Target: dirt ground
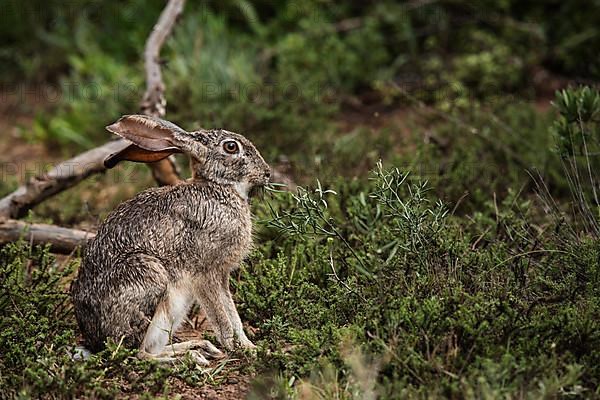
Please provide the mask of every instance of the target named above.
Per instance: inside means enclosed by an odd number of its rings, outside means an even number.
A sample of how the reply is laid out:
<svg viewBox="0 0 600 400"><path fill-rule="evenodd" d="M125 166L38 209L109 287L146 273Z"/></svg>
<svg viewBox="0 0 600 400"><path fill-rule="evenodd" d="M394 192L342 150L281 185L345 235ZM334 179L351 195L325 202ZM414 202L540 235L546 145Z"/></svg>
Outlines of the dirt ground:
<svg viewBox="0 0 600 400"><path fill-rule="evenodd" d="M240 375L236 377L230 376L226 382L217 387L206 386L198 388L193 388L183 384L179 385L176 383L171 386L173 388L172 392L178 396L183 400L201 399L214 400L233 400L244 399L247 395L249 391L251 377Z"/></svg>

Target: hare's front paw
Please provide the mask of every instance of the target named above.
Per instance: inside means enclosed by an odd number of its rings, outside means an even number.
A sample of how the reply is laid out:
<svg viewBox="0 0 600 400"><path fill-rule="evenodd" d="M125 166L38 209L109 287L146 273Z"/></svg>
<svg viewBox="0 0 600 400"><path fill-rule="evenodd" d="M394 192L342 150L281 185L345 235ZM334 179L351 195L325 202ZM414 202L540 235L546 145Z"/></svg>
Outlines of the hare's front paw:
<svg viewBox="0 0 600 400"><path fill-rule="evenodd" d="M191 342L195 345L193 348L198 349L208 356L210 358L215 359L224 358L225 354L215 346L211 342L207 340L195 340Z"/></svg>
<svg viewBox="0 0 600 400"><path fill-rule="evenodd" d="M256 349L256 345L247 338L240 338L239 343L240 347L244 349L254 350Z"/></svg>
<svg viewBox="0 0 600 400"><path fill-rule="evenodd" d="M197 365L204 366L208 366L210 363L203 353L201 351L195 350L189 350L186 354L188 355L193 362Z"/></svg>

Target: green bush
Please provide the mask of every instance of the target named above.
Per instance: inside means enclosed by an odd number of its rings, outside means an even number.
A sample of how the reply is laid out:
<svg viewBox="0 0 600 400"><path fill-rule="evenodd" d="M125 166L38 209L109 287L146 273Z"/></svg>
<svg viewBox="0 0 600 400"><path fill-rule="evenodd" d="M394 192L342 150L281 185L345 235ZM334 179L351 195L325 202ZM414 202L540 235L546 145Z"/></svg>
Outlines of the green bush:
<svg viewBox="0 0 600 400"><path fill-rule="evenodd" d="M560 236L555 221L531 211L531 202L512 192L497 202L489 201L467 219L453 215L429 187L396 168L385 169L380 164L368 180L338 180L293 194L277 193L255 207L261 221L256 251L231 282L244 320L258 329L253 338L260 347L254 367L266 378L253 390L255 398L297 396L322 393L343 398L441 397L470 398L507 396L554 397L568 396L597 397L600 357L599 244L594 238ZM2 349L0 382L6 395L74 397L79 396L109 397L145 392L155 395L172 393L169 384L174 379L193 385L220 384L227 371L221 364L206 372L184 362L169 369L135 359L134 353L114 343L104 352L81 364L69 359L77 335L65 288L73 269L57 263L42 249L31 249L23 242L3 248L1 255Z"/></svg>
<svg viewBox="0 0 600 400"><path fill-rule="evenodd" d="M600 234L599 214L600 208L600 198L598 192L598 177L596 173L599 166L598 158L600 147L600 92L587 87L565 90L557 94L556 103L560 116L553 126L553 130L556 143L556 149L561 159L565 176L568 182L572 197L576 219L579 224L575 230L581 230L597 238Z"/></svg>
<svg viewBox="0 0 600 400"><path fill-rule="evenodd" d="M434 202L426 186L411 181L405 173L378 168L369 184L336 183L335 190L318 185L314 190L276 198L271 205L272 220L260 233L269 239L255 254L249 266L242 269L237 291L245 318L259 322L261 354L260 362L265 371L279 371L285 381L308 378L313 373L327 374L328 365L338 371L340 384L356 378L357 372L348 367L348 357L341 343L350 340L377 365L376 389L385 398L421 396L468 398L507 396L597 396L600 359L598 277L600 248L597 241L584 239L567 243L552 235L540 237L526 205L514 196L473 216L473 231L465 230L443 204Z"/></svg>

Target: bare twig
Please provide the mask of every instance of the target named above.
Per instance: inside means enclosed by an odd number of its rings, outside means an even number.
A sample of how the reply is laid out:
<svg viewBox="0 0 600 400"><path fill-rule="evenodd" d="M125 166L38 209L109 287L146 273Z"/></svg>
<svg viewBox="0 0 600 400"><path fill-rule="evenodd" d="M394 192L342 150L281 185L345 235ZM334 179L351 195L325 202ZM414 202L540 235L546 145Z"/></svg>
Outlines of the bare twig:
<svg viewBox="0 0 600 400"><path fill-rule="evenodd" d="M73 158L60 163L47 173L30 178L28 182L9 195L0 200L0 217L7 218L19 218L24 216L31 208L52 196L74 186L81 181L93 174L105 171L104 160L109 155L124 149L130 143L124 140L116 140L83 153Z"/></svg>
<svg viewBox="0 0 600 400"><path fill-rule="evenodd" d="M51 225L39 224L31 224L20 221L12 220L6 220L0 227L0 244L3 244L16 241L22 238L34 245L41 244L50 244L52 252L66 254L71 254L76 248L85 246L89 239L93 238L96 234L89 232L73 229L64 228Z"/></svg>
<svg viewBox="0 0 600 400"><path fill-rule="evenodd" d="M48 173L31 178L26 184L4 198L0 200L0 217L7 218L19 218L25 215L30 209L52 196L74 186L91 175L105 171L103 162L106 157L112 154L125 149L130 143L123 140L116 140L85 152L71 159L61 163ZM185 0L170 0L150 35L146 45L145 56L147 87L141 106L145 114L163 117L165 111L164 86L160 69L159 57L160 49L171 32L178 17L182 12ZM165 160L151 165L155 180L161 185L169 185L176 184L181 181L175 163L171 160Z"/></svg>
<svg viewBox="0 0 600 400"><path fill-rule="evenodd" d="M165 85L162 78L160 62L160 51L166 40L170 35L177 20L183 11L185 0L170 0L160 16L158 21L148 39L145 47L144 56L146 79L146 90L141 105L141 110L144 114L163 118L166 113ZM155 179L160 185L174 185L182 182L180 175L173 157L168 158L151 164L151 168Z"/></svg>
<svg viewBox="0 0 600 400"><path fill-rule="evenodd" d="M356 292L341 279L338 275L335 269L334 264L332 252L330 252L330 264L332 272L331 276L347 290L352 293L358 296L364 301L366 302L366 300L361 294Z"/></svg>
<svg viewBox="0 0 600 400"><path fill-rule="evenodd" d="M183 10L185 4L185 0L170 0L160 16L149 37L144 52L144 67L146 71L146 91L142 100L141 107L142 113L156 117L164 118L166 111L167 102L165 96L165 86L160 69L160 51L165 43ZM177 169L177 165L173 156L151 164L152 174L157 182L161 185L175 185L181 182L181 178Z"/></svg>
<svg viewBox="0 0 600 400"><path fill-rule="evenodd" d="M146 78L146 90L141 105L141 109L144 114L159 117L164 117L166 112L166 100L164 95L165 87L162 77L160 65L160 51L166 40L171 33L174 26L183 9L186 0L170 0L160 16L158 21L148 39L146 43L144 55Z"/></svg>

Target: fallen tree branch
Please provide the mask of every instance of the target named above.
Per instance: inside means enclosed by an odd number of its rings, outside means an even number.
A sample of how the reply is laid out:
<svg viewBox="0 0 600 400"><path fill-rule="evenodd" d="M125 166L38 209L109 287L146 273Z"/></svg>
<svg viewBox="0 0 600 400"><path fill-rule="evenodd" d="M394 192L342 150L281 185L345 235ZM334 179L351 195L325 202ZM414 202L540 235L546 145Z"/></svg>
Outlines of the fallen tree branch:
<svg viewBox="0 0 600 400"><path fill-rule="evenodd" d="M14 220L8 220L0 225L0 244L4 244L23 239L35 245L40 244L50 244L52 252L63 254L70 254L78 248L84 247L90 239L94 237L94 233L73 229L64 228L51 225L39 224L32 224Z"/></svg>
<svg viewBox="0 0 600 400"><path fill-rule="evenodd" d="M0 200L0 217L7 218L20 218L26 215L29 210L38 204L52 196L74 186L91 175L105 171L104 159L109 155L122 150L128 146L129 142L122 140L116 140L83 153L73 158L60 163L47 173L30 178L28 182L9 195Z"/></svg>
<svg viewBox="0 0 600 400"><path fill-rule="evenodd" d="M31 178L26 184L20 187L14 192L0 200L0 217L7 218L21 218L31 209L45 200L57 194L74 186L94 173L100 173L106 170L103 164L104 159L111 154L124 150L130 143L123 140L116 140L85 152L69 160L60 163L48 173ZM150 115L164 117L165 110L164 89L160 67L159 53L162 46L174 27L176 21L183 9L186 0L170 0L161 15L147 41L144 55L146 72L147 88L141 104L142 112ZM172 185L181 182L175 163L171 158L151 164L152 174L159 185Z"/></svg>

